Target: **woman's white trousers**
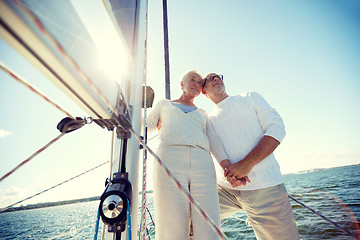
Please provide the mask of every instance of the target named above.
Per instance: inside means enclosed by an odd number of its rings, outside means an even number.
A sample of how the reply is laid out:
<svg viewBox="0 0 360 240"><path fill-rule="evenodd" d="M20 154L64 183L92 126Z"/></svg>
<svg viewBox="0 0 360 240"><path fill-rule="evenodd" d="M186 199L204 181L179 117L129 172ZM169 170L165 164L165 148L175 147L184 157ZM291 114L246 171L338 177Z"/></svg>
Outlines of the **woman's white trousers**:
<svg viewBox="0 0 360 240"><path fill-rule="evenodd" d="M185 240L189 238L190 217L193 225L193 240L205 240L220 239L214 231L194 207L190 205L188 199L184 196L159 165L157 161L154 161L154 202L155 212L156 240ZM210 153L199 147L195 147L182 145L176 146L164 146L159 148L157 154L177 180L188 190L193 198L213 221L214 221L220 229L220 213L215 171L212 159Z"/></svg>

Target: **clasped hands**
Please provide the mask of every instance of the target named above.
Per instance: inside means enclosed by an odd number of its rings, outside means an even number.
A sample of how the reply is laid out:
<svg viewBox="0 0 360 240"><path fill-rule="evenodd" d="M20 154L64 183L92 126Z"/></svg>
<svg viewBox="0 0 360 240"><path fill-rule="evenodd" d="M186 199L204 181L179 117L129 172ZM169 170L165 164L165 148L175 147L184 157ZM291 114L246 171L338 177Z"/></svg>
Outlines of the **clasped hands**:
<svg viewBox="0 0 360 240"><path fill-rule="evenodd" d="M245 186L247 182L251 182L247 175L249 174L252 168L250 165L243 161L240 161L233 164L232 165L228 159L224 160L220 163L220 164L224 170L224 175L229 183L230 183L232 187L243 186Z"/></svg>

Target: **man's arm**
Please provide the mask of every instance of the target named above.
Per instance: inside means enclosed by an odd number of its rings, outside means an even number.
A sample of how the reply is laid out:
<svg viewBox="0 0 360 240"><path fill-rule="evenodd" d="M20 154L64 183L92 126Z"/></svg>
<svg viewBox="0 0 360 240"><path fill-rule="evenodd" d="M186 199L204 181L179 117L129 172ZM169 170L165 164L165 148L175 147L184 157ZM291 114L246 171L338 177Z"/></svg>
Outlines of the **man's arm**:
<svg viewBox="0 0 360 240"><path fill-rule="evenodd" d="M270 136L265 135L255 147L245 158L240 161L235 163L228 167L224 173L225 177L230 177L234 176L238 179L240 179L248 175L254 166L260 162L272 153L277 147L280 143L279 141L274 138Z"/></svg>

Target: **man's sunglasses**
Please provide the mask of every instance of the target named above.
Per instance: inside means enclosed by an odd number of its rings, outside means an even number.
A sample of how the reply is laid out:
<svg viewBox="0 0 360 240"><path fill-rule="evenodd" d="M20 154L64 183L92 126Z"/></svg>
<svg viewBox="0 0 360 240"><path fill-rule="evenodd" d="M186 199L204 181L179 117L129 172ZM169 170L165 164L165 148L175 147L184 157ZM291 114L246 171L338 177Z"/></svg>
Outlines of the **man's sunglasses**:
<svg viewBox="0 0 360 240"><path fill-rule="evenodd" d="M207 81L210 81L208 82L214 81L215 78L218 78L222 80L223 82L223 75L219 74L221 75L215 75L205 78L204 77L203 87L202 85L203 89Z"/></svg>

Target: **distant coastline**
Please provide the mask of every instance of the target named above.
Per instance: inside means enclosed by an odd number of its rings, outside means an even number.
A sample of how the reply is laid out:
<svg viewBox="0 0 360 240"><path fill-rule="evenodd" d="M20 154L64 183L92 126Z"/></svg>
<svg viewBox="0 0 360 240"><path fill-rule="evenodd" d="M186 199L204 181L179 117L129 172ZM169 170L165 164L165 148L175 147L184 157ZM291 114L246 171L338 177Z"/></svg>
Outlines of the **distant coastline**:
<svg viewBox="0 0 360 240"><path fill-rule="evenodd" d="M49 207L64 205L78 203L94 201L98 201L100 200L100 196L96 196L92 197L84 198L79 199L67 200L55 202L50 202L31 204L27 205L18 207L11 207L5 210L0 212L1 215L1 213L18 211L35 209ZM154 191L150 190L149 190L145 192L147 193L151 193ZM141 194L141 192L138 193Z"/></svg>
<svg viewBox="0 0 360 240"><path fill-rule="evenodd" d="M0 214L2 213L18 211L28 210L41 208L57 206L70 204L86 202L94 201L98 201L100 200L100 196L96 196L92 197L84 198L79 199L67 200L55 202L50 202L31 204L27 205L18 207L11 207L5 210L0 212ZM320 171L328 169L335 168L333 169L347 167L356 166L360 165L360 163L358 164L354 164L341 166L326 168L317 168L305 170L300 171L291 173L285 173L284 176L287 175L294 175ZM154 191L152 190L150 190L145 192L149 193L151 193ZM138 193L141 194L141 192Z"/></svg>
<svg viewBox="0 0 360 240"><path fill-rule="evenodd" d="M100 196L94 196L96 197L83 198L81 199L67 200L55 202L51 202L41 203L31 204L23 206L17 207L12 207L5 210L1 212L1 213L17 211L27 210L41 208L57 206L70 204L77 203L93 201L100 200Z"/></svg>
<svg viewBox="0 0 360 240"><path fill-rule="evenodd" d="M359 162L358 164L354 164L339 166L334 167L320 168L316 168L304 170L298 171L296 172L286 173L282 175L302 174L312 172L322 171L325 170L330 169L345 168L343 167L359 166L360 164Z"/></svg>
<svg viewBox="0 0 360 240"><path fill-rule="evenodd" d="M2 213L18 211L35 209L49 207L64 205L78 203L94 201L96 201L100 200L100 196L95 196L93 197L83 198L79 199L67 200L55 202L50 202L31 204L27 205L18 207L11 207L5 210L0 212L0 214ZM326 168L317 168L305 170L300 171L291 173L285 173L284 176L287 175L294 175L320 171L328 169L335 168L333 169L347 167L356 166L360 165L360 163L358 164L354 164L341 166ZM145 192L149 193L151 193L154 191L150 190ZM138 193L141 194L141 192Z"/></svg>

